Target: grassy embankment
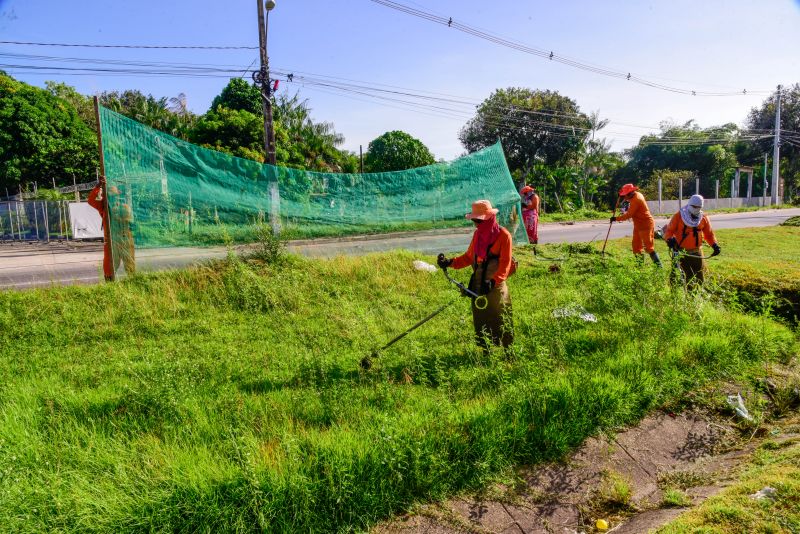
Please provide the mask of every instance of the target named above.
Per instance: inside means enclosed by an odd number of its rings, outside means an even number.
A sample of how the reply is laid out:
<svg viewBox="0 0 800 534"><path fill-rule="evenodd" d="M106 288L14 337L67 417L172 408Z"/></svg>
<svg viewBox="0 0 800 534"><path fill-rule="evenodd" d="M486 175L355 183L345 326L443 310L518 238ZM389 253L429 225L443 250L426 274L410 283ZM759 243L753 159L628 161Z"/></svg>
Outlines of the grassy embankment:
<svg viewBox="0 0 800 534"><path fill-rule="evenodd" d="M275 266L235 260L210 267L141 276L117 284L0 293L0 530L21 532L198 531L324 531L358 529L411 505L482 485L515 465L559 457L599 430L632 423L649 411L712 379L742 375L767 360L786 360L798 352L795 333L768 318L729 311L717 302L669 290L665 271L635 268L628 253L616 251L605 267L593 253L576 257L554 274L521 250L522 267L510 284L514 300L515 355L483 354L474 349L467 301L458 298L440 274L416 272L409 266L415 254L397 253L323 261L290 258ZM457 301L444 313L386 352L368 375L358 371L358 361L374 348L451 298ZM579 304L597 316L597 323L553 317L553 309ZM748 250L767 251L773 235L750 239Z"/></svg>
<svg viewBox="0 0 800 534"><path fill-rule="evenodd" d="M791 224L786 226L721 230L714 231L722 247L722 255L707 261L711 277L710 288L716 292L726 294L727 305L750 311L768 311L795 323L800 315L800 228ZM608 250L614 250L620 256L630 249L630 238L609 241ZM657 241L656 248L665 264L669 257L664 241ZM711 253L710 247L705 247L706 255Z"/></svg>
<svg viewBox="0 0 800 534"><path fill-rule="evenodd" d="M659 530L659 534L707 533L712 534L746 534L755 532L776 533L792 533L800 531L800 440L780 441L766 440L758 449L744 472L737 477L737 481L719 495L712 497L701 505ZM765 488L771 488L775 491L772 496L760 499L752 497Z"/></svg>

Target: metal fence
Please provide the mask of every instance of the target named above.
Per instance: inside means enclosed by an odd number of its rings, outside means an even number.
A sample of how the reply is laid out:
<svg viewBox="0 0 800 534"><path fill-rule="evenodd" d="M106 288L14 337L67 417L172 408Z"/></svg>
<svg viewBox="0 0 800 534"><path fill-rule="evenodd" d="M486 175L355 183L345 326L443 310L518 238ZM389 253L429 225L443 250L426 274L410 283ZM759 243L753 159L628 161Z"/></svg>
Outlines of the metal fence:
<svg viewBox="0 0 800 534"><path fill-rule="evenodd" d="M7 241L13 240L20 241L44 241L73 239L68 206L69 201L0 201L0 240Z"/></svg>
<svg viewBox="0 0 800 534"><path fill-rule="evenodd" d="M677 194L663 194L665 185L659 177L657 184L657 193L655 199L646 201L652 213L661 215L674 213L681 208L692 194L705 194L704 206L705 210L725 208L752 207L754 206L765 207L772 205L771 198L769 194L769 184L766 180L754 179L752 173L741 173L737 172L735 177L730 180L730 187L726 189L727 196L720 196L721 190L721 180L708 181L702 185L700 179L686 180L681 179L677 180ZM709 190L713 185L713 191Z"/></svg>

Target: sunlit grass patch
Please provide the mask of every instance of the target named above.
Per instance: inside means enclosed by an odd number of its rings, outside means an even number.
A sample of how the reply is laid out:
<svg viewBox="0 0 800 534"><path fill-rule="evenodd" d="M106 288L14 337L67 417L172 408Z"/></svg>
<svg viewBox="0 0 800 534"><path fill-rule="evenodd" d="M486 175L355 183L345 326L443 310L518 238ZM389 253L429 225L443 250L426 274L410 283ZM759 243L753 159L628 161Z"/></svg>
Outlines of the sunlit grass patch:
<svg viewBox="0 0 800 534"><path fill-rule="evenodd" d="M636 266L628 254L614 253L610 262L579 251L556 274L520 250L521 270L510 280L516 338L514 354L483 353L474 346L469 306L439 273L416 272L410 264L419 255L401 252L320 261L288 256L274 262L233 258L196 269L138 276L117 284L0 293L0 530L83 532L136 531L339 531L363 529L394 512L483 485L514 466L562 457L592 435L638 421L644 414L715 378L739 375L770 360L785 360L797 352L794 333L768 317L731 312L717 299L670 288L665 270ZM370 373L359 370L361 358L450 299L456 302L438 317L380 355ZM566 306L579 306L596 316L597 323L552 313Z"/></svg>

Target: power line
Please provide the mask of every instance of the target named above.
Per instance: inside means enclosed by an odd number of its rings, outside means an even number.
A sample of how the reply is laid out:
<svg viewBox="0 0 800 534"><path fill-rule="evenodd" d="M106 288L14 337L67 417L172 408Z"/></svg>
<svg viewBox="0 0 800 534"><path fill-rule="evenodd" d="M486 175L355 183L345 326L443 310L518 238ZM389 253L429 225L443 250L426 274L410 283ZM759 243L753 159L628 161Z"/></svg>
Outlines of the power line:
<svg viewBox="0 0 800 534"><path fill-rule="evenodd" d="M385 101L395 104L388 107L404 109L453 120L468 121L473 118L473 112L451 107L462 106L476 107L478 103L467 98L382 84L378 87L356 80L344 83L334 81L344 79L319 74L322 80L309 76L297 76L288 71L274 70L276 74L285 76L285 81L298 83L334 94L351 93L369 98L371 102L386 105ZM73 67L26 65L0 65L0 67L31 70L33 74L89 75L142 76L171 76L189 78L231 78L233 73L240 73L243 67L234 65L132 61L0 53L0 57L25 58L37 61L66 61L72 63L87 63L93 65L112 65L108 67ZM491 120L482 119L486 125L507 131L517 131L532 127L551 136L585 139L594 130L583 126L588 118L582 113L551 110L529 110L506 106L500 106L496 109L517 111L525 115L539 116L563 122L547 122L519 117L504 117ZM749 130L741 130L736 139L711 137L699 140L686 139L685 137L663 136L643 141L647 144L692 145L762 139ZM635 134L607 131L602 132L623 137L641 138ZM641 128L652 129L657 127L634 125ZM627 125L616 121L612 121L617 124Z"/></svg>
<svg viewBox="0 0 800 534"><path fill-rule="evenodd" d="M345 84L336 84L328 82L320 82L311 78L293 76L300 83L307 82L313 85L317 85L336 88L341 90L350 91L370 96L374 98L383 98L380 96L366 93L374 88L359 85ZM552 122L544 122L535 120L512 117L507 117L503 120L532 125L539 125L566 130L577 131L588 133L592 132L592 128L573 124L567 124ZM429 106L438 110L459 113L465 113L464 111L440 106ZM687 141L687 137L679 136L663 136L658 139L683 141ZM587 116L580 114L565 114L568 118L577 119L586 122ZM390 93L414 97L419 96L412 93L404 92L388 91ZM748 130L738 130L741 136L755 136ZM609 133L621 135L633 135L620 132L606 131L603 133ZM727 138L713 138L709 140L724 142L728 140ZM538 114L536 111L516 109L520 112ZM454 103L470 103L441 99L436 99ZM501 106L497 109L504 110L514 109L507 107ZM406 100L396 100L403 103L411 103ZM472 113L468 113L470 119L472 117ZM383 93L387 91L377 90ZM543 112L542 115L550 115Z"/></svg>
<svg viewBox="0 0 800 534"><path fill-rule="evenodd" d="M531 55L597 74L629 81L657 89L677 93L694 96L735 96L751 94L770 94L770 91L754 91L744 88L740 91L732 92L711 92L666 85L626 72L592 64L581 60L572 59L566 56L556 54L551 50L538 49L456 21L451 17L444 17L390 0L369 0L374 3L415 17L448 27L487 41Z"/></svg>
<svg viewBox="0 0 800 534"><path fill-rule="evenodd" d="M226 77L243 69L242 65L223 64L159 62L52 56L6 53L0 53L0 57L21 58L37 61L60 61L101 65L152 67L160 70L73 68L67 72L64 67L53 67L53 72L65 75L86 75L91 72L95 72L99 75L124 75L165 76L194 78L209 77ZM422 100L437 101L452 105L478 106L479 102L466 97L443 93L439 93L398 86L310 73L311 77L297 76L297 78L310 83L328 83L338 86L370 91L401 95ZM560 117L584 121L588 118L583 113L541 109L531 110L501 105L498 109L504 109L528 115L535 115L549 118ZM611 123L629 127L656 130L662 126L633 124L609 118ZM27 74L40 74L48 68L39 66L5 65L11 68L29 68L35 71ZM294 72L303 74L303 71L289 69L284 71L285 76L295 77ZM570 124L569 128L581 128L578 124ZM334 83L330 80L336 81L341 80L347 83L338 82ZM250 70L252 63L244 71ZM582 128L587 131L592 128ZM747 130L754 132L758 130Z"/></svg>
<svg viewBox="0 0 800 534"><path fill-rule="evenodd" d="M309 84L308 89L339 96L359 101L367 101L397 109L406 109L413 112L460 121L466 120L462 111L445 108L434 107L385 96L378 96L328 84ZM488 126L495 129L508 132L515 132L527 130L526 125L541 125L537 132L549 137L586 139L588 135L588 130L555 123L527 122L521 119L515 120L482 120ZM640 143L651 145L676 146L693 146L711 144L731 144L737 142L752 141L772 136L758 136L745 133L724 138L710 137L699 139L689 139L681 137L670 137L656 138L644 141L639 137ZM392 102L400 103L401 105L388 104L351 96L342 92L359 94L369 98ZM640 137L614 132L608 132L623 136ZM547 129L560 126L563 131Z"/></svg>
<svg viewBox="0 0 800 534"><path fill-rule="evenodd" d="M117 45L99 44L52 43L38 42L15 41L0 41L0 44L51 47L95 48L137 49L187 49L192 50L196 49L203 50L257 50L259 47L251 46L226 46L204 45L133 45L121 44Z"/></svg>
<svg viewBox="0 0 800 534"><path fill-rule="evenodd" d="M467 121L473 118L471 113L465 111L424 102L415 102L388 95L382 90L377 95L369 91L375 88L365 87L361 89L351 84L338 84L322 82L305 77L293 78L293 82L317 88L328 88L328 93L335 94L348 93L360 95L369 98L374 104L376 100L392 102L399 105L391 105L387 107L417 111L429 115L461 121ZM152 70L109 68L67 67L50 67L28 66L28 68L40 69L50 74L54 71L63 75L65 69L69 75L93 75L97 72L105 74L140 76L164 76L169 75L187 78L230 77L230 72L239 72L239 69L198 69L202 72L194 72L183 69L173 70ZM537 127L540 132L553 137L586 139L592 129L574 125L539 121L517 117L508 117L482 121L489 126L511 132L524 130L530 127ZM743 133L735 139L725 138L708 138L696 140L667 136L642 142L651 145L658 144L687 145L710 144L727 144L732 142L759 139ZM636 139L640 137L629 133L606 131L616 136ZM413 97L419 96L411 93L398 93ZM574 118L586 118L576 114ZM219 70L225 74L213 73ZM289 81L288 76L281 81ZM4 66L17 67L14 65L0 65Z"/></svg>

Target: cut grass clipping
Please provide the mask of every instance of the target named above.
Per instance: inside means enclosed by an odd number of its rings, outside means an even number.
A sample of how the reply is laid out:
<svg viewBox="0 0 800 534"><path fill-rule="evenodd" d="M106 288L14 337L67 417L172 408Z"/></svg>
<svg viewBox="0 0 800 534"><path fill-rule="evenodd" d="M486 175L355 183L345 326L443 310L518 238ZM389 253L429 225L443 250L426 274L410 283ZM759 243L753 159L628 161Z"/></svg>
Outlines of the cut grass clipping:
<svg viewBox="0 0 800 534"><path fill-rule="evenodd" d="M514 302L515 354L483 353L474 347L468 300L460 299L441 274L414 271L410 252L316 262L287 256L271 263L235 259L192 270L138 276L117 284L0 293L0 532L236 531L357 531L412 505L484 485L515 465L558 458L598 431L633 423L647 412L714 378L733 376L765 361L789 359L796 349L794 333L769 318L727 311L720 303L668 288L666 269L636 268L629 253L615 255L622 264L608 268L594 255L574 258L554 275L528 254L510 284ZM459 299L442 314L384 353L369 373L359 371L360 358L450 299ZM595 323L552 311L578 305L598 317Z"/></svg>

